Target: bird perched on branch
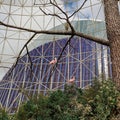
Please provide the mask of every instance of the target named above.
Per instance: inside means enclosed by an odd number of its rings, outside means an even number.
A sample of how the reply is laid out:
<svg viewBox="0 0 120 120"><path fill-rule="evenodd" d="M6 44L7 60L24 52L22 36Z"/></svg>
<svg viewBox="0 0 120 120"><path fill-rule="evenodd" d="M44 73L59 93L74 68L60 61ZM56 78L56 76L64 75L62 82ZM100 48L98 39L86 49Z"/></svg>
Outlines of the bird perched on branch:
<svg viewBox="0 0 120 120"><path fill-rule="evenodd" d="M68 31L69 29L69 24L68 23L64 23L65 30Z"/></svg>
<svg viewBox="0 0 120 120"><path fill-rule="evenodd" d="M53 60L48 63L50 64L56 64L57 62L57 58L54 58Z"/></svg>
<svg viewBox="0 0 120 120"><path fill-rule="evenodd" d="M75 79L75 76L72 77L72 78L67 81L70 83L74 83Z"/></svg>

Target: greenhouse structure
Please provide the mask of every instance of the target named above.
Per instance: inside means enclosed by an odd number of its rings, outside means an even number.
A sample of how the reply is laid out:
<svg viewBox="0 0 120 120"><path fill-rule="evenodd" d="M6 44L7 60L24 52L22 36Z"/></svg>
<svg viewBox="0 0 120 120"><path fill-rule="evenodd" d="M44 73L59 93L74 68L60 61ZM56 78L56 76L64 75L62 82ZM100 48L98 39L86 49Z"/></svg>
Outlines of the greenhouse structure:
<svg viewBox="0 0 120 120"><path fill-rule="evenodd" d="M58 89L64 90L65 85L68 84L68 80L74 76L75 78L75 85L83 89L87 86L91 85L93 80L100 75L104 75L105 78L112 77L111 71L111 67L110 52L109 47L96 43L88 39L76 36L73 37L67 45L65 48L65 46L70 36L66 35L57 35L39 34L34 38L32 39L30 43L25 46L25 48L19 56L20 51L24 46L28 39L29 40L32 34L23 30L1 26L0 30L1 32L0 39L1 37L0 46L1 44L0 55L0 70L1 74L0 89L0 105L6 109L6 111L11 112L18 110L20 104L24 101L28 99L28 97L37 94L42 94L46 95L50 91L54 91ZM1 14L0 21L4 22L4 23L29 29L57 31L61 30L65 30L65 22L62 22L53 16L46 16L39 10L39 6L40 7L47 10L52 8L48 5L44 8L47 0L43 1L45 2L43 4L41 0L31 0L31 4L28 0L3 0L0 5L1 5ZM87 4L83 11L77 16L70 21L72 25L76 31L96 37L101 38L107 38L105 24L103 19L99 20L90 18L91 15L85 14L84 16L84 11L89 11L89 8L99 6L103 4L99 1L98 1L92 5ZM59 0L61 5L65 10L67 3L63 0ZM57 58L57 64L48 64L55 58ZM100 19L99 15L102 8L102 6L95 15ZM71 1L69 4L73 6L80 0L76 0L73 5ZM59 14L62 14L53 8L52 9ZM82 20L80 17L83 15ZM71 14L71 12L68 13Z"/></svg>

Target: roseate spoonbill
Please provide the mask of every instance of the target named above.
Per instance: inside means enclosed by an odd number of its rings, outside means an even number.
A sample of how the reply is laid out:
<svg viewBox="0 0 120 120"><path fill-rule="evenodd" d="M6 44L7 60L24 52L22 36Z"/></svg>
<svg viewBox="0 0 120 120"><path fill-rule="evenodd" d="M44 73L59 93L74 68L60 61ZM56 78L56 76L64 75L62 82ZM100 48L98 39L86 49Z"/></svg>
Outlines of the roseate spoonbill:
<svg viewBox="0 0 120 120"><path fill-rule="evenodd" d="M57 62L57 58L54 58L53 60L48 63L50 64L56 64Z"/></svg>
<svg viewBox="0 0 120 120"><path fill-rule="evenodd" d="M72 77L72 78L68 80L69 83L73 83L75 80L75 76Z"/></svg>

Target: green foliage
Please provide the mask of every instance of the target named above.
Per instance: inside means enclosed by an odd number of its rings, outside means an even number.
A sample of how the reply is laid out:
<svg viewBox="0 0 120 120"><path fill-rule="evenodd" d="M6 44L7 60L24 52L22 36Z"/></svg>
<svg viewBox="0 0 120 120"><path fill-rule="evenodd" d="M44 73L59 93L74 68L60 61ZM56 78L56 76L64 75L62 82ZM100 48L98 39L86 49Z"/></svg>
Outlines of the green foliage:
<svg viewBox="0 0 120 120"><path fill-rule="evenodd" d="M4 109L0 108L0 120L9 120L8 114L6 113Z"/></svg>
<svg viewBox="0 0 120 120"><path fill-rule="evenodd" d="M14 120L62 120L119 120L120 116L120 93L117 89L114 84L111 80L95 80L92 85L84 89L77 88L74 84L67 86L66 84L64 91L59 90L51 92L48 96L45 96L41 95L32 97L31 99L20 106L19 110L16 114ZM4 119L0 119L1 120L8 120L7 114L6 114L4 110L1 115L2 115Z"/></svg>
<svg viewBox="0 0 120 120"><path fill-rule="evenodd" d="M16 116L17 120L23 120L24 117L24 120L29 120L27 119L36 120L50 120L49 117L50 113L49 112L48 106L47 108L48 98L45 96L41 95L37 96L39 97L35 96L25 103L20 107L19 111Z"/></svg>
<svg viewBox="0 0 120 120"><path fill-rule="evenodd" d="M117 97L119 93L116 88L114 84L113 84L111 80L104 80L106 81L102 81L100 84L99 82L100 86L100 87L97 92L99 93L96 95L95 94L93 106L94 108L94 113L95 113L97 118L100 119L102 118L102 120L108 120L108 118L110 118L112 113L114 112L117 104Z"/></svg>
<svg viewBox="0 0 120 120"><path fill-rule="evenodd" d="M81 102L84 106L88 104L89 108L90 106L91 111L89 111L89 115L87 111L87 115L85 114L86 117L90 119L97 120L109 120L113 117L111 116L115 116L116 112L118 114L120 114L120 111L116 109L118 108L117 107L118 101L117 100L120 95L120 93L115 86L115 85L111 80L97 81L99 80L95 81L94 81L93 85L87 89L84 90L83 92L84 92L82 96L84 102ZM80 101L81 97L79 100Z"/></svg>
<svg viewBox="0 0 120 120"><path fill-rule="evenodd" d="M60 91L62 90L55 91L50 94L49 99L48 105L51 110L51 114L50 115L52 120L70 120L72 119L72 115L70 109L71 106L70 105L71 100L74 95L71 91L70 93L71 89L71 88L75 88L71 86L70 87L66 86L65 91Z"/></svg>

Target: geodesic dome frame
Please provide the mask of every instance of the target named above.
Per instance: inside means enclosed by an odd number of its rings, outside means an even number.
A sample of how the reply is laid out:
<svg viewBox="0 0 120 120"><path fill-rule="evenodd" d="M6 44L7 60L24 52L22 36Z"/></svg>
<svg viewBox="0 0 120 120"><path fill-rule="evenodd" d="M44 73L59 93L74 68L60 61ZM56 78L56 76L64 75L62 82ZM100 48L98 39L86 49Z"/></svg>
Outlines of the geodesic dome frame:
<svg viewBox="0 0 120 120"><path fill-rule="evenodd" d="M48 64L54 57L58 57L62 48L68 39L69 36L57 36L38 35L28 44L29 54L25 55L27 51L25 49L16 66L11 73L11 70L20 51L29 38L33 35L30 33L18 29L16 30L12 28L2 26L1 31L1 66L2 70L4 69L8 71L6 75L5 75L0 83L1 105L1 106L5 107L7 111L12 112L16 110L19 106L22 101L27 99L26 94L26 90L28 94L33 94L42 92L42 93L46 94L47 90L64 89L64 85L70 77L74 75L76 78L75 84L79 87L84 87L89 84L91 84L92 79L101 73L105 73L107 76L111 75L110 70L111 70L109 52L109 48L100 45L89 41L90 40L85 41L85 39L81 38L74 37L71 41L70 45L67 46L57 66L53 72L53 67ZM10 0L9 1L3 0L1 6L1 16L2 14L1 20L6 23L30 29L34 28L37 30L47 30L52 29L53 31L60 30L65 30L64 26L64 22L55 17L51 16L46 16L40 11L39 6L43 8L43 9L47 11L51 10L53 13L62 14L52 6L44 6L49 1L32 0L29 3L29 0L18 1ZM97 18L99 18L99 14L101 10L102 6L100 1L93 4L87 5L80 11L81 12L71 19L71 22L77 31L88 34L98 37L106 38L105 28L100 22L96 22ZM90 18L83 14L84 10L88 10L89 7L92 12L92 8L96 7L98 5L99 5L98 14L93 15L94 19L89 20ZM78 24L74 24L74 21L80 21L82 14L87 20L81 20L81 22L75 22ZM60 3L59 4L63 10L65 6ZM70 8L65 12L71 13ZM73 6L72 10L75 8ZM31 64L30 60L32 62L32 66ZM66 7L69 8L69 6Z"/></svg>

